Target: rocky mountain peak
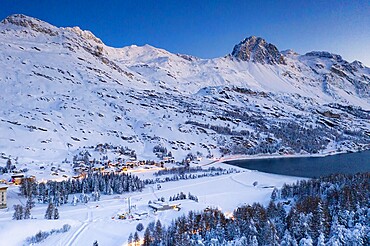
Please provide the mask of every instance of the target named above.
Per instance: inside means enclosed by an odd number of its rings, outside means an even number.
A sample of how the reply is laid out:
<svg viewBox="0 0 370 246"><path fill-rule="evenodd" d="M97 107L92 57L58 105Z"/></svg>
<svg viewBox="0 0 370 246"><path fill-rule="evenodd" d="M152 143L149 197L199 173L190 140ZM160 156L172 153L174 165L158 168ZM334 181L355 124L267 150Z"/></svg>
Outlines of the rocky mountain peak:
<svg viewBox="0 0 370 246"><path fill-rule="evenodd" d="M58 35L57 29L56 27L49 24L36 18L31 17L21 14L15 14L7 17L3 20L0 22L3 24L12 24L16 26L27 28L28 28L34 31L44 33L50 35L50 36L54 36Z"/></svg>
<svg viewBox="0 0 370 246"><path fill-rule="evenodd" d="M90 31L86 30L83 30L76 26L77 27L69 27L63 28L66 30L74 33L83 38L83 39L92 40L99 44L103 44L103 42L98 38Z"/></svg>
<svg viewBox="0 0 370 246"><path fill-rule="evenodd" d="M235 46L231 54L232 56L244 61L250 61L263 64L271 64L269 65L278 64L286 64L283 55L279 51L275 45L268 43L262 38L254 36L252 36L245 39Z"/></svg>

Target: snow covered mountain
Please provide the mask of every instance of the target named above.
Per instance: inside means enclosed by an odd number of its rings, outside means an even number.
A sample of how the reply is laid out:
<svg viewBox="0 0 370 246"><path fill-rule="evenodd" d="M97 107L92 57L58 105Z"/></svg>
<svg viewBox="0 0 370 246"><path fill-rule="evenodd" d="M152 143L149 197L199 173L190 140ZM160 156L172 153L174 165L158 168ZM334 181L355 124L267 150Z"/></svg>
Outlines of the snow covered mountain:
<svg viewBox="0 0 370 246"><path fill-rule="evenodd" d="M0 97L0 146L3 157L18 157L25 162L33 161L60 161L80 147L108 143L117 146L125 146L135 150L140 158L154 159L153 147L159 145L166 147L176 158L183 158L189 153L207 156L219 156L223 154L291 153L315 153L370 148L370 69L358 61L349 63L337 55L326 52L311 52L301 56L292 50L280 52L274 45L254 36L247 38L234 47L232 53L221 58L205 59L170 52L147 45L116 48L109 47L91 33L77 28L58 28L40 20L22 15L12 15L0 22L0 83L2 90Z"/></svg>

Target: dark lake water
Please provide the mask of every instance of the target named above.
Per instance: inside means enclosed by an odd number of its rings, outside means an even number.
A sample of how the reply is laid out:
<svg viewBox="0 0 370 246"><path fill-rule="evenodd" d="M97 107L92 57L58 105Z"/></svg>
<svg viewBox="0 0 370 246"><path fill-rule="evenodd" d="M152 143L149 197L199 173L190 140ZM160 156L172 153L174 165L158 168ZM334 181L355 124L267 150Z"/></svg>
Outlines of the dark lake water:
<svg viewBox="0 0 370 246"><path fill-rule="evenodd" d="M286 175L291 176L306 177L310 178L323 176L336 173L354 174L360 172L370 172L370 150L361 152L341 154L323 157L307 157L285 158L256 159L250 160L241 160L229 161L225 163L248 169L257 170L263 172Z"/></svg>

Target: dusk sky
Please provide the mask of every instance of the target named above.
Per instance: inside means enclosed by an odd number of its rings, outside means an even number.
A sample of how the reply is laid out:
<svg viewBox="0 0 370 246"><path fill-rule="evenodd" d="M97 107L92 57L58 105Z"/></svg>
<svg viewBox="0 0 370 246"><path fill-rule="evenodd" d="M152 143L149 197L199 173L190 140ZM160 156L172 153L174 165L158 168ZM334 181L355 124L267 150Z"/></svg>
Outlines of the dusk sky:
<svg viewBox="0 0 370 246"><path fill-rule="evenodd" d="M22 13L48 22L59 27L78 26L86 30L90 30L106 44L115 47L121 47L133 44L140 45L149 44L153 46L163 48L171 52L194 55L203 58L211 58L225 55L231 52L234 45L246 37L253 35L263 37L269 42L275 44L279 50L292 49L301 54L315 50L323 50L342 55L347 61L359 60L370 67L370 1L334 1L330 0L304 1L295 0L289 1L233 1L229 0L195 1L190 0L182 1L125 1L117 0L113 1L75 0L51 1L37 0L33 1L25 0L1 0L0 19L15 13Z"/></svg>

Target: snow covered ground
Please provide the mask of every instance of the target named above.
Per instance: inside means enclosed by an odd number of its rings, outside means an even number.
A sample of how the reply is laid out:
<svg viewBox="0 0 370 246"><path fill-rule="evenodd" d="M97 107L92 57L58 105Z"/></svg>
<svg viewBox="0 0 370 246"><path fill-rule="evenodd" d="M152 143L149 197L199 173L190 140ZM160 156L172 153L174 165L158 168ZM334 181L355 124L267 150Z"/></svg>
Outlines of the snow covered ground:
<svg viewBox="0 0 370 246"><path fill-rule="evenodd" d="M76 205L66 204L59 207L60 220L48 220L44 219L46 204L38 204L30 211L33 219L17 221L12 220L13 204L25 203L25 199L18 195L19 191L17 186L10 186L8 193L8 210L0 210L0 236L2 245L23 245L27 237L35 235L39 230L48 231L61 228L65 224L71 225L71 229L65 233L52 235L39 245L92 245L96 239L100 245L126 245L129 234L135 232L138 223L143 223L144 227L152 221L160 220L165 225L170 223L175 218L192 210L202 210L208 207L218 208L227 213L232 212L237 206L259 202L266 205L270 198L273 187L280 187L285 183L291 183L296 181L297 177L282 176L241 169L241 172L226 175L163 183L159 191L156 185L149 185L141 192L129 193L121 195L103 195L100 201ZM188 199L176 201L181 204L181 211L172 210L153 212L148 206L149 200L154 201L162 197L167 200L180 192L193 194L199 198L199 203ZM132 212L148 212L148 216L138 220L119 220L117 214L128 210L128 197L130 197L132 205L136 206ZM228 168L232 166L221 163L216 163L211 166ZM142 177L150 177L151 173L138 173ZM142 239L144 230L139 234ZM257 181L257 186L252 184Z"/></svg>
<svg viewBox="0 0 370 246"><path fill-rule="evenodd" d="M20 165L36 163L59 163L66 158L71 159L78 148L107 143L133 148L140 159L154 159L152 148L158 144L166 147L178 161L191 152L219 158L221 149L232 154L285 153L320 153L329 151L369 149L369 93L370 69L358 62L349 63L337 55L326 52L312 52L301 56L291 51L277 53L283 56L286 64L273 64L242 60L230 54L223 57L212 59L202 59L173 53L147 45L141 47L131 46L117 49L107 46L90 32L76 28L59 28L42 21L22 15L13 15L0 22L0 84L4 90L0 97L0 145L1 153L0 166L4 166L6 160L18 158ZM255 36L245 40L254 46L244 51L253 54L266 53L265 40L255 44Z"/></svg>
<svg viewBox="0 0 370 246"><path fill-rule="evenodd" d="M115 163L119 157L110 153L92 153L97 145L107 143L115 147L127 147L135 151L139 160L159 160L153 152L155 146L165 147L179 162L188 154L218 158L223 155L246 154L238 157L256 158L255 154L272 153L258 158L313 154L322 155L369 148L370 125L369 108L370 69L357 62L349 63L337 55L326 52L312 52L301 56L291 51L281 52L286 63L273 64L241 60L231 55L213 59L201 59L185 55L174 54L148 45L141 47L133 46L116 49L105 45L91 33L77 28L59 28L28 16L14 15L0 22L0 81L3 91L0 96L0 166L4 167L9 159L19 169L28 169L27 175L35 175L38 180L69 178L73 175L72 160L79 152L88 150L98 161L106 161L105 154ZM18 187L10 186L8 193L9 210L0 210L0 245L22 245L26 238L38 232L61 228L65 224L71 224L71 230L63 234L55 234L46 239L41 245L91 245L96 240L102 245L125 245L130 232L134 232L139 221L117 220L117 213L127 210L129 196L138 211L149 211L149 216L140 221L145 225L159 218L165 226L174 218L192 210L202 210L209 206L219 208L226 213L245 203L259 202L267 204L273 187L280 187L285 182L294 182L297 178L280 176L245 170L242 173L164 183L159 191L153 186L147 186L142 192L109 196L103 195L101 201L76 206L64 205L60 207L60 220L50 221L44 219L46 204L38 204L31 210L32 220L12 221L13 204L25 204L24 198L20 197ZM181 211L150 212L148 202L161 197L168 198L181 192L190 193L199 197L199 202L181 199ZM254 45L253 49L247 51L255 54L266 51L264 45ZM138 171L134 174L146 178L152 175L151 171ZM53 167L62 169L57 177L52 175ZM225 164L216 163L207 166L225 166Z"/></svg>

